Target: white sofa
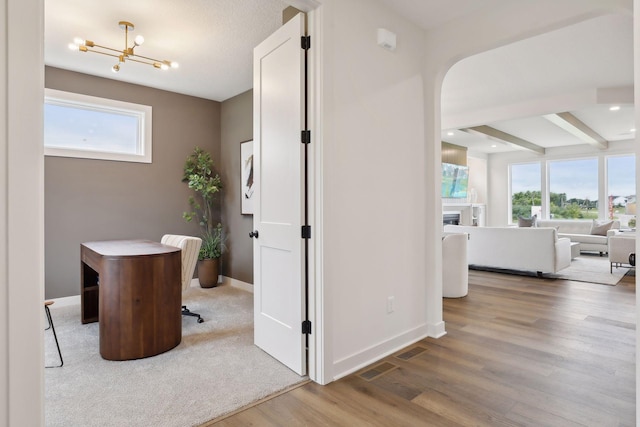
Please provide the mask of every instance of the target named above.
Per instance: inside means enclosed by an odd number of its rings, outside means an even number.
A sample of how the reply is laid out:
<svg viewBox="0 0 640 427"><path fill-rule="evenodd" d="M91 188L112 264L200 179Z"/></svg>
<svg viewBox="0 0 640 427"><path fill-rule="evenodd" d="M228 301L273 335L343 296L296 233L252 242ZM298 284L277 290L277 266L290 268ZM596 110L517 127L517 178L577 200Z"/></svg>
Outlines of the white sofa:
<svg viewBox="0 0 640 427"><path fill-rule="evenodd" d="M580 251L592 251L599 252L601 255L608 252L608 237L616 235L619 231L620 225L619 221L614 220L611 229L607 231L606 235L597 235L591 234L593 220L572 220L568 219L546 220L536 220L536 227L555 227L558 231L558 236L569 238L572 242L576 242L580 244Z"/></svg>
<svg viewBox="0 0 640 427"><path fill-rule="evenodd" d="M446 225L443 230L448 233L469 233L469 239L467 245L468 251L467 255L469 265L471 265L501 269L536 272L540 277L544 273L554 273L570 266L571 260L571 241L567 238L559 238L555 228L482 227L452 225Z"/></svg>

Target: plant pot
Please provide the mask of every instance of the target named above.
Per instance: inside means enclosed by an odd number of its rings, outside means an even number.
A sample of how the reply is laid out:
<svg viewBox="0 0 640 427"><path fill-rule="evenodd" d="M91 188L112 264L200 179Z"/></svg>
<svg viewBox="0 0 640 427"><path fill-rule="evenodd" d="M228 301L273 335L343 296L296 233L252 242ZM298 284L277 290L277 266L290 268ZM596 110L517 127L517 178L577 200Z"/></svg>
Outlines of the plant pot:
<svg viewBox="0 0 640 427"><path fill-rule="evenodd" d="M206 259L202 260L199 260L197 265L198 267L198 277L200 284L201 288L211 288L216 286L218 282L219 270L219 259Z"/></svg>

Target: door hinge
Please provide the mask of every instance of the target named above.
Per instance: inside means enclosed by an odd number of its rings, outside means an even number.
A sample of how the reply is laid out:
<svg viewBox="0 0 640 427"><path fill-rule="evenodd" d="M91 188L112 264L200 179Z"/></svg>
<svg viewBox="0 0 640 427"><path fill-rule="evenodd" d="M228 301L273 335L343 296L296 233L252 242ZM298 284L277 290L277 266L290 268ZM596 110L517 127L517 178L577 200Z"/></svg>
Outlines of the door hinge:
<svg viewBox="0 0 640 427"><path fill-rule="evenodd" d="M310 47L310 36L302 36L301 39L301 48L305 50L308 50Z"/></svg>
<svg viewBox="0 0 640 427"><path fill-rule="evenodd" d="M302 322L302 334L311 334L312 332L312 324L310 320L306 320Z"/></svg>
<svg viewBox="0 0 640 427"><path fill-rule="evenodd" d="M303 130L301 133L301 142L304 144L309 144L311 141L311 135L310 130Z"/></svg>
<svg viewBox="0 0 640 427"><path fill-rule="evenodd" d="M303 225L305 226L302 226L302 238L305 239L310 239L311 237L311 226L307 225Z"/></svg>

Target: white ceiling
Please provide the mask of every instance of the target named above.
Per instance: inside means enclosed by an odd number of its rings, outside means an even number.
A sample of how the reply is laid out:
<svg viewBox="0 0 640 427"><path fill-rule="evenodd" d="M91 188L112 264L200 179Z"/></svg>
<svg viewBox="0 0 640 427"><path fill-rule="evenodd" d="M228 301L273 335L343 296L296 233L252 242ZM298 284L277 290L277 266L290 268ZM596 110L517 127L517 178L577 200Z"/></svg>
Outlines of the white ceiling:
<svg viewBox="0 0 640 427"><path fill-rule="evenodd" d="M379 0L402 16L426 30L434 28L447 23L455 19L480 11L485 11L514 2L513 0L421 0Z"/></svg>
<svg viewBox="0 0 640 427"><path fill-rule="evenodd" d="M255 46L282 25L282 11L289 5L280 0L132 0L45 0L45 64L56 67L171 91L218 101L222 101L252 88L252 53ZM127 21L136 25L132 36L143 34L145 43L135 49L135 53L157 59L177 61L181 68L163 71L144 64L125 63L116 75L111 69L118 59L106 56L69 50L68 45L77 37L118 49L124 49L124 32L118 25L118 21Z"/></svg>
<svg viewBox="0 0 640 427"><path fill-rule="evenodd" d="M632 20L631 16L605 16L465 59L452 67L445 79L442 92L443 124L443 140L468 147L475 152L490 153L509 151L518 148L457 130L469 126L487 125L528 140L545 148L584 143L543 118L542 114L569 111L609 141L632 138L633 122L632 87L633 83ZM52 66L219 101L222 101L252 88L252 49L282 24L282 10L294 0L111 0L107 2L95 0L45 0L45 63ZM519 0L378 0L424 29L433 28L474 12L499 7ZM180 62L180 69L164 71L145 65L127 62L116 75L111 70L117 59L90 53L73 52L66 47L76 36L119 49L124 47L124 34L117 24L122 20L133 22L136 27L132 35L143 34L146 42L135 50L137 54ZM614 113L607 108L614 102L621 101L621 110ZM617 87L627 88L622 90L610 90Z"/></svg>
<svg viewBox="0 0 640 427"><path fill-rule="evenodd" d="M527 140L545 148L586 143L545 119L540 115L568 111L608 141L631 140L635 135L630 131L634 126L633 85L633 34L632 17L624 15L607 15L465 59L453 66L445 78L442 92L443 140L466 146L475 151L489 153L515 150L511 146L454 130L468 126L487 125ZM619 111L608 111L613 104L621 106Z"/></svg>

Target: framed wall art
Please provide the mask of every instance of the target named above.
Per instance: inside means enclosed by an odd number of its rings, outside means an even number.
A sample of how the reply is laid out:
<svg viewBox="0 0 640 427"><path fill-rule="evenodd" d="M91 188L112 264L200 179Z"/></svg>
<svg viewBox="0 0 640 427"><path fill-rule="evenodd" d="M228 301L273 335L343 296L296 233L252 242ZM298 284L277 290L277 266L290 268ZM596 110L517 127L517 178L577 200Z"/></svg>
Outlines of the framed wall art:
<svg viewBox="0 0 640 427"><path fill-rule="evenodd" d="M241 214L253 214L253 197L254 193L253 176L253 140L241 143L241 151L240 155L241 161Z"/></svg>

